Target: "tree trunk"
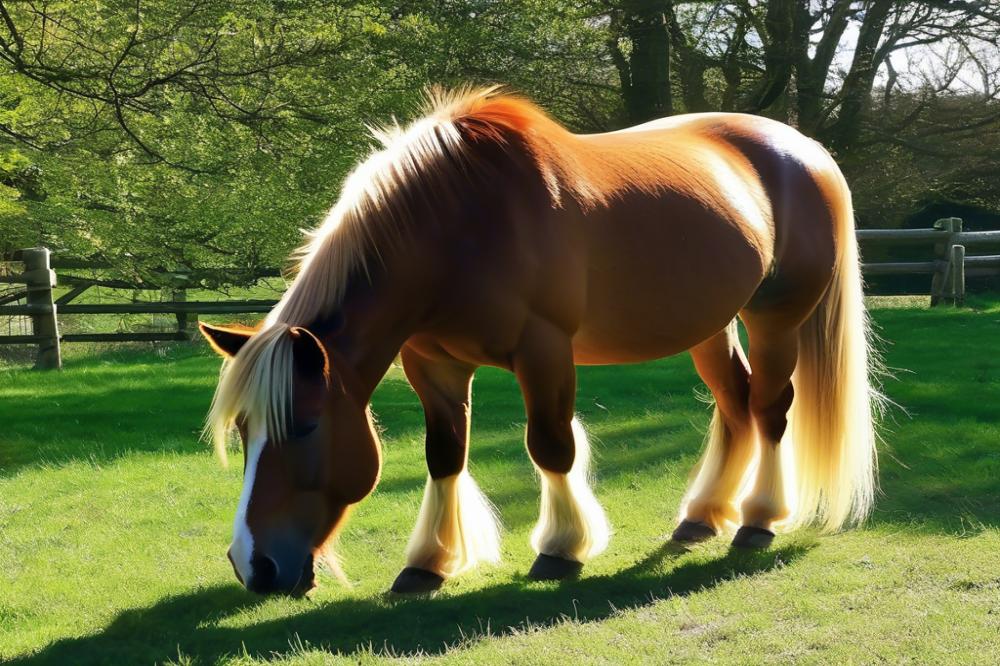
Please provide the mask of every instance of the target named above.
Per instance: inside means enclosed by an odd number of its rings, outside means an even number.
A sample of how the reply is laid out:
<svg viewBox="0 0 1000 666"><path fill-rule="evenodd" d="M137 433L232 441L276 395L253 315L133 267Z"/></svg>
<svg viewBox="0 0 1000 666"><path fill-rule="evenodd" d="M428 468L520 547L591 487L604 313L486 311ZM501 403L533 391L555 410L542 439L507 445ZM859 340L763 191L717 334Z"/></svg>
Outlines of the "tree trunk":
<svg viewBox="0 0 1000 666"><path fill-rule="evenodd" d="M765 20L766 36L764 46L765 71L761 79L744 102L743 107L746 112L757 113L768 109L786 92L791 78L795 61L795 17L799 0L774 0L768 2Z"/></svg>
<svg viewBox="0 0 1000 666"><path fill-rule="evenodd" d="M876 0L866 3L864 19L860 28L857 45L851 67L843 83L841 94L841 102L836 122L825 132L825 137L830 146L842 153L855 143L860 133L862 118L870 106L872 89L879 64L877 54L879 43L883 34L889 13L893 5L892 0Z"/></svg>
<svg viewBox="0 0 1000 666"><path fill-rule="evenodd" d="M748 27L748 19L746 14L741 14L737 22L729 45L720 63L720 70L725 81L720 110L725 111L736 111L739 99L739 92L743 77L743 71L741 57Z"/></svg>
<svg viewBox="0 0 1000 666"><path fill-rule="evenodd" d="M670 61L671 53L667 21L668 2L664 0L625 0L621 5L621 10L612 15L612 36L609 47L621 80L623 97L629 122L633 124L672 114L673 110L670 83ZM622 37L627 38L632 46L626 58L618 43Z"/></svg>
<svg viewBox="0 0 1000 666"><path fill-rule="evenodd" d="M705 73L709 65L707 58L690 43L677 21L672 2L667 2L667 14L668 28L677 57L677 65L676 70L679 76L685 113L709 111L711 107L705 96Z"/></svg>

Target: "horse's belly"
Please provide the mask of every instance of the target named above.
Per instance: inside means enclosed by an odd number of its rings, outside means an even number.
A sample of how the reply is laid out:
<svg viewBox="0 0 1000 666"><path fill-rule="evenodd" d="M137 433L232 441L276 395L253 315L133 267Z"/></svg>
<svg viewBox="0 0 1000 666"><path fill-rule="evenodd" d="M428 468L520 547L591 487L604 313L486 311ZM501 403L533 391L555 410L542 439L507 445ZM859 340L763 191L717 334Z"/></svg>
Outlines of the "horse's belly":
<svg viewBox="0 0 1000 666"><path fill-rule="evenodd" d="M599 334L595 335L591 332L582 332L573 339L574 361L576 365L610 365L642 362L670 356L681 352L692 346L676 338L641 339L637 336L618 336Z"/></svg>
<svg viewBox="0 0 1000 666"><path fill-rule="evenodd" d="M725 220L702 217L689 209L685 221L659 219L652 215L625 215L591 227L585 313L572 344L578 365L641 362L682 352L723 329L753 296L766 273L761 255L738 229Z"/></svg>
<svg viewBox="0 0 1000 666"><path fill-rule="evenodd" d="M737 314L743 303L738 304L735 299L706 308L701 304L691 307L688 312L680 312L679 303L656 303L637 309L618 304L591 311L573 338L574 359L578 365L599 365L641 362L665 357L685 351L723 329Z"/></svg>

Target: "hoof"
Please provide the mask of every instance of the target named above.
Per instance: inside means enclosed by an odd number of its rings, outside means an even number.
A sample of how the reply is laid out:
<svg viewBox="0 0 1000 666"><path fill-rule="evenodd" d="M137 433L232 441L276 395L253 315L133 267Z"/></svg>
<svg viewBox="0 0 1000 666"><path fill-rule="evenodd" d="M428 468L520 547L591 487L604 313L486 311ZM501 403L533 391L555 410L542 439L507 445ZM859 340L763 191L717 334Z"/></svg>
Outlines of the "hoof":
<svg viewBox="0 0 1000 666"><path fill-rule="evenodd" d="M707 540L716 536L717 532L710 526L702 522L689 521L685 519L677 526L671 537L673 541L683 543L695 543Z"/></svg>
<svg viewBox="0 0 1000 666"><path fill-rule="evenodd" d="M391 592L398 594L417 594L434 592L441 588L445 580L442 576L430 571L414 567L406 567L401 572L392 585Z"/></svg>
<svg viewBox="0 0 1000 666"><path fill-rule="evenodd" d="M528 574L529 579L538 581L561 580L578 576L582 570L583 564L579 562L539 553Z"/></svg>
<svg viewBox="0 0 1000 666"><path fill-rule="evenodd" d="M754 549L768 549L776 535L771 531L763 528L751 526L741 526L737 532L732 542L732 546L737 548Z"/></svg>

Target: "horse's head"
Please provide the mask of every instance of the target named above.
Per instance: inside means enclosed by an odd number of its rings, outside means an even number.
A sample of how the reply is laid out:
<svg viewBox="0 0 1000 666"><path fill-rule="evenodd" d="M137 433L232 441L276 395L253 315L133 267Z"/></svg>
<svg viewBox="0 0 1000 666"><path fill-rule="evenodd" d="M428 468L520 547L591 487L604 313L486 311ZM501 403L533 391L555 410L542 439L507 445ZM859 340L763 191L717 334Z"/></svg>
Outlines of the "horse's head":
<svg viewBox="0 0 1000 666"><path fill-rule="evenodd" d="M234 522L233 540L228 555L239 580L251 591L303 594L314 587L314 559L334 557L327 546L341 526L350 506L367 496L377 483L380 467L379 446L365 398L361 397L352 368L329 350L321 339L305 328L280 324L259 331L237 327L215 327L201 324L202 333L226 360L208 423L224 458L226 433L235 427L242 438L245 464L243 487Z"/></svg>

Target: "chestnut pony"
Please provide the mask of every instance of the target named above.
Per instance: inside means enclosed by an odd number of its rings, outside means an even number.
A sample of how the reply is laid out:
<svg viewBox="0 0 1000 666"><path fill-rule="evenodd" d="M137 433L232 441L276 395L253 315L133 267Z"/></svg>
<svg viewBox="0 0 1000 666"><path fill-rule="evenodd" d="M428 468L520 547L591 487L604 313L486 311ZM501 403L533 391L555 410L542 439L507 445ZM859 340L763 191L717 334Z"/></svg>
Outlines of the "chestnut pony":
<svg viewBox="0 0 1000 666"><path fill-rule="evenodd" d="M677 116L606 134L574 135L524 99L493 88L432 94L426 116L407 127L375 132L385 146L361 163L345 182L340 199L303 248L296 278L259 329L202 326L203 333L226 359L209 417L218 450L224 456L227 433L237 428L244 443L245 474L228 558L247 589L302 594L314 585L313 565L341 527L350 507L371 493L380 476L380 449L368 405L374 389L397 355L425 410L428 483L401 573L392 588L399 592L428 591L480 562L499 559L498 532L493 510L467 471L472 379L477 366L490 365L514 372L524 395L527 419L526 448L541 477L540 517L531 539L538 556L529 575L542 580L571 576L606 547L611 529L588 481L588 439L574 416L576 365L639 363L689 350L716 403L704 456L683 502L673 539L692 543L736 528L734 546L767 547L777 530L812 523L831 531L864 518L872 506L876 468L869 344L849 190L835 162L818 144L779 122L748 115L714 113ZM749 341L747 356L737 336L736 317L743 321Z"/></svg>

